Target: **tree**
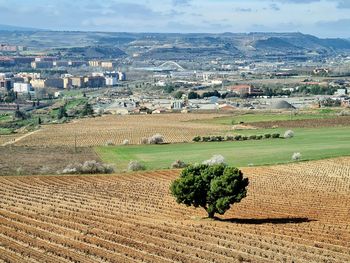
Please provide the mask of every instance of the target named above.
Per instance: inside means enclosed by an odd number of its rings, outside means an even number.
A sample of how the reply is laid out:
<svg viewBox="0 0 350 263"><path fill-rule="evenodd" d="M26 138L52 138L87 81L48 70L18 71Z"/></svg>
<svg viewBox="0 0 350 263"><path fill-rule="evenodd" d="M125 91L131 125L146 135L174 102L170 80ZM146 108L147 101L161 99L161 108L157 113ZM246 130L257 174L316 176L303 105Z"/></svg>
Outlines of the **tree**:
<svg viewBox="0 0 350 263"><path fill-rule="evenodd" d="M222 215L230 208L232 204L240 202L245 197L247 192L246 187L248 186L249 182L248 178L243 178L243 173L237 168L228 166L224 164L216 164L214 165L203 164L199 165L191 165L183 170L179 178L172 182L170 189L171 193L175 197L177 202L188 206L201 207L205 209L209 218L213 218L216 212Z"/></svg>
<svg viewBox="0 0 350 263"><path fill-rule="evenodd" d="M81 115L82 113L82 117L83 116L93 115L94 111L90 103L86 102L83 107L82 111Z"/></svg>
<svg viewBox="0 0 350 263"><path fill-rule="evenodd" d="M61 119L65 117L67 117L67 115L66 108L63 106L61 106L58 111L57 115L57 119Z"/></svg>
<svg viewBox="0 0 350 263"><path fill-rule="evenodd" d="M197 93L192 91L190 93L189 91L188 98L189 99L199 99L200 97L201 96Z"/></svg>
<svg viewBox="0 0 350 263"><path fill-rule="evenodd" d="M181 99L182 97L185 93L181 91L177 91L174 95L174 98L177 99Z"/></svg>

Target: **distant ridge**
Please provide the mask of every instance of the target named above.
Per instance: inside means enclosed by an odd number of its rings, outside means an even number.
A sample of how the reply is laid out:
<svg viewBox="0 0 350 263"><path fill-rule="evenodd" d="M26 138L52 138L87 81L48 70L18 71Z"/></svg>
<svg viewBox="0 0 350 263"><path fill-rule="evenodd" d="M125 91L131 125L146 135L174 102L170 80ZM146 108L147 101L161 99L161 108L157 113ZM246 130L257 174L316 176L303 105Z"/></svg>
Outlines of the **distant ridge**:
<svg viewBox="0 0 350 263"><path fill-rule="evenodd" d="M24 27L9 25L0 24L0 31L42 31L42 29L31 28L29 27Z"/></svg>

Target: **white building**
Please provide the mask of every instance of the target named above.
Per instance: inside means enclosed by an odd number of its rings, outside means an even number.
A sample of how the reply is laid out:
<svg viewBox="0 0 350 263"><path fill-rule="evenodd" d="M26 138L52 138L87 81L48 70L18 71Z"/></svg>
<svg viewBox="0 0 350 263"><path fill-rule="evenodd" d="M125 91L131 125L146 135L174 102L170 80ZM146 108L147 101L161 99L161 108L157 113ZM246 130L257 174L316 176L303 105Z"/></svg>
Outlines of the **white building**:
<svg viewBox="0 0 350 263"><path fill-rule="evenodd" d="M106 86L116 86L118 83L118 79L115 77L105 77L106 82Z"/></svg>
<svg viewBox="0 0 350 263"><path fill-rule="evenodd" d="M126 76L125 73L119 71L118 73L118 77L119 81L125 81L126 80Z"/></svg>
<svg viewBox="0 0 350 263"><path fill-rule="evenodd" d="M30 92L32 88L31 84L27 83L14 83L14 89L13 87L14 92L22 93L26 93Z"/></svg>

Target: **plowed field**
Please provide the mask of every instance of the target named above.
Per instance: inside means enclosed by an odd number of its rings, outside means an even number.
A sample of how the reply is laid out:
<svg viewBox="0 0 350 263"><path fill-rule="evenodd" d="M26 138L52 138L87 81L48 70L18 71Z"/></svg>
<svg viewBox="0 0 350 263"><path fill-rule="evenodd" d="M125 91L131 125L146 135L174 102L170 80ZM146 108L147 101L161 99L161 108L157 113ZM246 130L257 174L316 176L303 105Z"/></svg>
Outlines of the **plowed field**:
<svg viewBox="0 0 350 263"><path fill-rule="evenodd" d="M108 142L115 144L122 144L124 140L129 140L130 144L140 144L142 139L158 134L163 135L167 143L192 141L193 137L198 135L221 134L227 128L220 125L210 125L203 123L197 123L191 122L191 120L206 119L222 115L212 114L162 114L160 115L140 115L118 116L106 116L98 118L81 119L67 124L51 125L42 126L41 130L17 142L16 145L40 146L74 146L76 142L79 147L88 146L99 146L104 145Z"/></svg>
<svg viewBox="0 0 350 263"><path fill-rule="evenodd" d="M204 219L205 212L176 204L170 195L168 189L170 182L178 176L179 171L163 171L128 174L113 176L72 176L0 177L0 261L9 262L306 262L350 262L350 158L337 159L271 167L245 168L243 173L251 179L247 198L227 212L221 221Z"/></svg>

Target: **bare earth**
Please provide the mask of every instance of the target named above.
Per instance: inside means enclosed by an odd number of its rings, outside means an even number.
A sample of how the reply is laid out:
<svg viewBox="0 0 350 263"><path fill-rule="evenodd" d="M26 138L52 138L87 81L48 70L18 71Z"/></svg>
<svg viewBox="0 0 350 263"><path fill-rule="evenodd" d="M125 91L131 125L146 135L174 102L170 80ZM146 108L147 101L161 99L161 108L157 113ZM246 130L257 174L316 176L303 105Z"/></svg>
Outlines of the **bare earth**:
<svg viewBox="0 0 350 263"><path fill-rule="evenodd" d="M15 143L17 145L40 146L74 146L76 137L78 147L105 145L108 141L116 144L120 144L127 139L132 144L137 144L141 143L142 138L152 136L158 133L164 136L166 142L180 142L191 141L196 135L221 134L225 128L221 125L211 125L191 122L190 120L205 119L223 116L218 114L162 114L160 115L135 115L119 116L111 115L102 117L85 119L78 120L71 123L55 125L48 125L44 126L37 132L26 137Z"/></svg>
<svg viewBox="0 0 350 263"><path fill-rule="evenodd" d="M74 147L39 147L7 146L5 147L0 147L0 175L22 175L45 174L55 174L57 171L62 170L68 165L77 162L81 163L87 161L93 160L100 161L100 160L96 153L91 148L79 148L75 151Z"/></svg>
<svg viewBox="0 0 350 263"><path fill-rule="evenodd" d="M178 176L179 171L163 171L128 174L113 176L82 176L0 177L0 261L11 262L192 262L350 262L350 157L336 159L270 167L244 168L244 174L250 178L248 197L228 211L221 220L202 219L205 215L202 210L178 205L170 195L168 189L170 182Z"/></svg>

